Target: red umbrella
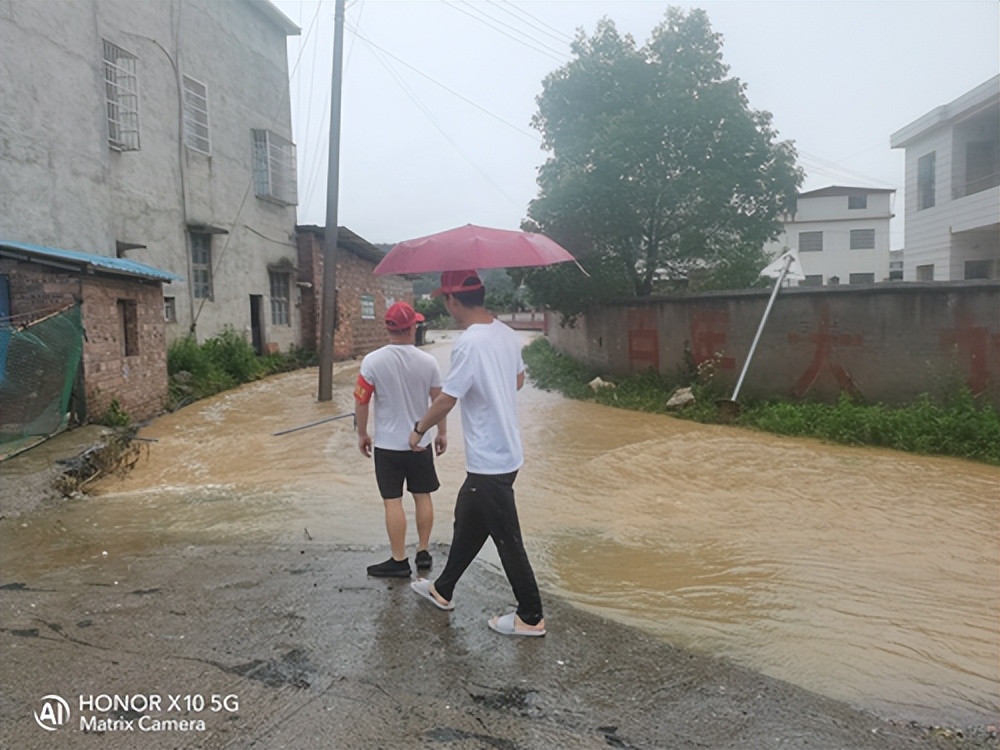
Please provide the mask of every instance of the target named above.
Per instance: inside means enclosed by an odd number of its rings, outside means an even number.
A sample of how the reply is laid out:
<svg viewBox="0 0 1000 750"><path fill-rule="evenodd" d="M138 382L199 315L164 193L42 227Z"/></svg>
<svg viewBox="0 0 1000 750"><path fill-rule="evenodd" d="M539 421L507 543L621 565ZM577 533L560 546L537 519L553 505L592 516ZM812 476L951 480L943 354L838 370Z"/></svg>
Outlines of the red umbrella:
<svg viewBox="0 0 1000 750"><path fill-rule="evenodd" d="M550 265L575 259L571 254L555 242L542 234L481 227L469 224L462 227L399 243L390 250L374 270L376 275L413 274L454 270L504 268Z"/></svg>

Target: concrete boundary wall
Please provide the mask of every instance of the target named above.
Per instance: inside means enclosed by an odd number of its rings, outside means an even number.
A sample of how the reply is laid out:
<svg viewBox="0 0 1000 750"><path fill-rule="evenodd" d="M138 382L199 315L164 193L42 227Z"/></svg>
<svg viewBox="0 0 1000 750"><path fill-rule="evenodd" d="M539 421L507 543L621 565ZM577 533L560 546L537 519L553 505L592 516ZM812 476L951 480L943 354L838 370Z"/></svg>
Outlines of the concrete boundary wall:
<svg viewBox="0 0 1000 750"><path fill-rule="evenodd" d="M961 382L1000 409L1000 284L996 281L909 283L899 282L819 288L783 288L777 296L739 395L833 402L844 392L854 392L868 401L898 405L910 402L924 392L936 397L953 392ZM592 310L569 326L560 325L559 314L549 313L548 336L554 348L606 374L620 374L652 368L669 375L692 360L697 366L714 360L717 376L731 391L740 375L772 290L744 290L624 302Z"/></svg>

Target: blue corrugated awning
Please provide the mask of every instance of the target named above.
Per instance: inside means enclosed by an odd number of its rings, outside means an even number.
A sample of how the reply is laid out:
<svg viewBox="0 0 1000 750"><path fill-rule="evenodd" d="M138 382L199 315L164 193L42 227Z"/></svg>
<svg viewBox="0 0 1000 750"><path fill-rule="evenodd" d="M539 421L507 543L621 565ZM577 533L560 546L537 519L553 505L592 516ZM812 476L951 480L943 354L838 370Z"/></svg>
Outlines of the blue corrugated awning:
<svg viewBox="0 0 1000 750"><path fill-rule="evenodd" d="M85 273L97 272L164 282L182 281L184 277L124 258L112 257L77 251L46 247L27 243L0 240L0 255L7 255L24 260L31 260Z"/></svg>

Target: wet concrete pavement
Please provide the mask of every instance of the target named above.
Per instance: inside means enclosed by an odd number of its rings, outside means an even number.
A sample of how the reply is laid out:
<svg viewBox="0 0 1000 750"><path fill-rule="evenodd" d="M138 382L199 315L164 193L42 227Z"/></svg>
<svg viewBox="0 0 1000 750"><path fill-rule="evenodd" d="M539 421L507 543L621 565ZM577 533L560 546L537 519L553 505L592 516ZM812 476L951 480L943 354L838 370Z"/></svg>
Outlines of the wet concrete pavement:
<svg viewBox="0 0 1000 750"><path fill-rule="evenodd" d="M15 750L78 748L324 748L550 749L555 748L887 748L994 747L995 741L982 732L961 742L948 732L893 723L724 661L679 650L649 636L546 597L547 638L507 639L488 629L486 619L514 606L505 578L487 563L477 560L458 586L453 614L439 611L410 591L407 580L370 580L363 571L376 551L304 540L292 545L246 544L170 547L134 557L104 557L88 565L60 568L26 581L3 580L0 590L0 747ZM45 711L44 697L54 695L68 702L70 719L52 729L39 726L62 716ZM101 696L134 696L128 705L105 711ZM433 549L439 569L447 550ZM160 697L160 710L150 710L150 696ZM6 520L2 534L14 533Z"/></svg>

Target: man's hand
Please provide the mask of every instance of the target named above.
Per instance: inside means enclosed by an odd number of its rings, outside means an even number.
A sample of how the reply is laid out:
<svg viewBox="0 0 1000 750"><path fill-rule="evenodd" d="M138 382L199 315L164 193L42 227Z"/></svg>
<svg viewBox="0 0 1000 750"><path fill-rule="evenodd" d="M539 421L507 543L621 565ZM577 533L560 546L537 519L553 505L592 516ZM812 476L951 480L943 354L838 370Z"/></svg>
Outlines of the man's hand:
<svg viewBox="0 0 1000 750"><path fill-rule="evenodd" d="M414 430L409 434L409 446L411 450L418 452L425 450L425 448L419 445L419 444L423 437L423 435L419 434Z"/></svg>
<svg viewBox="0 0 1000 750"><path fill-rule="evenodd" d="M372 440L367 434L359 434L358 439L358 447L361 453L367 458L371 458Z"/></svg>
<svg viewBox="0 0 1000 750"><path fill-rule="evenodd" d="M435 438L434 443L436 456L441 456L447 449L447 435L441 434L439 433Z"/></svg>

